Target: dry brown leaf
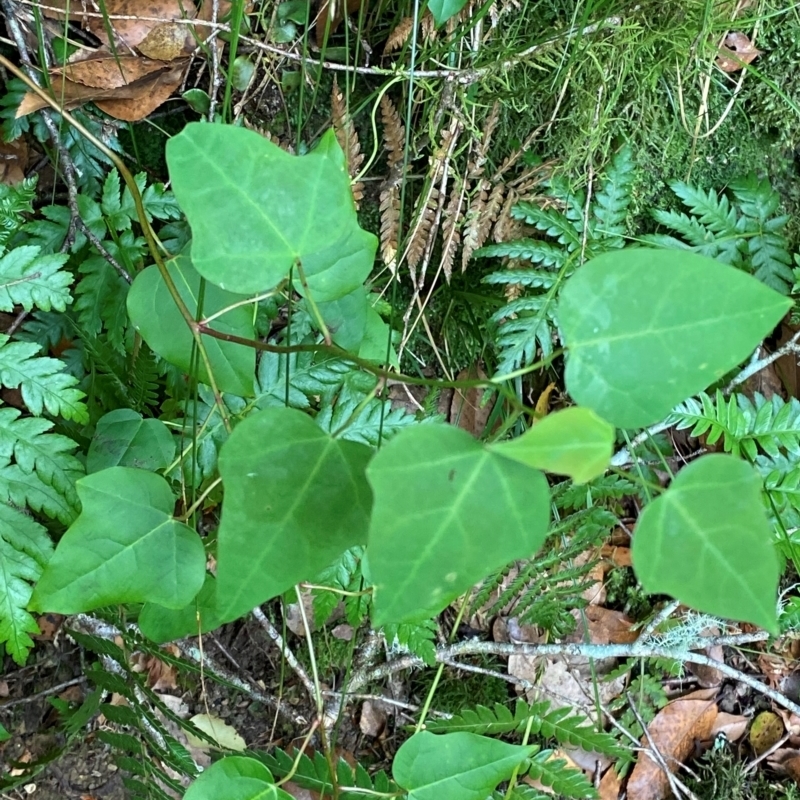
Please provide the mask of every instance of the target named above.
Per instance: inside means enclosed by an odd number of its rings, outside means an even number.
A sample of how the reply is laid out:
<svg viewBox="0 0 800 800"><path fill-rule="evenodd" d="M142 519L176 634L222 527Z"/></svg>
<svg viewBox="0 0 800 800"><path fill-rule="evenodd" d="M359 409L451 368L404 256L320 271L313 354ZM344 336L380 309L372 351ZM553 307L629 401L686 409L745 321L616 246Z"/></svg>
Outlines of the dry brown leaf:
<svg viewBox="0 0 800 800"><path fill-rule="evenodd" d="M768 750L778 743L784 734L784 724L780 717L772 711L763 711L754 718L749 733L749 740L756 754L760 755Z"/></svg>
<svg viewBox="0 0 800 800"><path fill-rule="evenodd" d="M0 680L0 698L8 698L10 694L8 683L4 680Z"/></svg>
<svg viewBox="0 0 800 800"><path fill-rule="evenodd" d="M615 546L611 544L607 544L602 547L600 553L601 558L618 567L632 567L632 562L630 547Z"/></svg>
<svg viewBox="0 0 800 800"><path fill-rule="evenodd" d="M741 715L735 715L720 711L717 716L710 732L710 737L714 737L723 732L728 741L733 742L737 741L745 734L750 719Z"/></svg>
<svg viewBox="0 0 800 800"><path fill-rule="evenodd" d="M196 41L187 25L175 22L171 22L158 25L152 29L138 47L139 52L145 57L162 61L172 61L183 56L190 55L196 47Z"/></svg>
<svg viewBox="0 0 800 800"><path fill-rule="evenodd" d="M170 69L155 74L124 88L135 90L130 98L119 98L115 96L94 102L100 109L114 118L129 121L138 121L143 119L164 103L181 85L185 71L189 64L189 59L175 60Z"/></svg>
<svg viewBox="0 0 800 800"><path fill-rule="evenodd" d="M714 698L716 691L706 689L697 691L672 701L659 712L648 727L650 737L672 773L693 751L696 741L708 739L718 713ZM645 751L641 753L627 784L627 800L666 800L671 794L669 780L653 757ZM643 737L642 743L646 751L650 746L647 738Z"/></svg>
<svg viewBox="0 0 800 800"><path fill-rule="evenodd" d="M122 56L116 57L111 53L98 51L98 56L68 64L59 70L55 70L53 74L61 74L70 81L98 89L114 89L128 85L168 67L162 62L136 56Z"/></svg>
<svg viewBox="0 0 800 800"><path fill-rule="evenodd" d="M415 223L407 249L406 260L410 269L413 281L416 285L416 268L422 259L431 236L438 206L439 192L437 186L430 186L427 193L418 196L415 206Z"/></svg>
<svg viewBox="0 0 800 800"><path fill-rule="evenodd" d="M715 63L722 71L730 73L741 70L743 66L751 63L762 52L755 47L748 36L740 32L731 32L726 37L724 46L720 48L720 54L717 58Z"/></svg>
<svg viewBox="0 0 800 800"><path fill-rule="evenodd" d="M478 387L473 387L465 390L455 389L451 404L449 418L450 423L465 430L477 438L483 434L494 405L493 401L482 406L481 402L486 389ZM480 379L487 379L486 374L480 364L474 364L468 369L462 370L457 376L456 381L462 381Z"/></svg>
<svg viewBox="0 0 800 800"><path fill-rule="evenodd" d="M390 169L401 164L403 160L405 141L405 129L398 112L392 100L385 93L381 98L380 102L383 131L384 146L387 151L387 162Z"/></svg>
<svg viewBox="0 0 800 800"><path fill-rule="evenodd" d="M0 142L0 183L8 185L14 185L21 182L24 178L29 158L29 149L25 139L21 138L10 142Z"/></svg>
<svg viewBox="0 0 800 800"><path fill-rule="evenodd" d="M58 75L54 75L51 80L51 92L59 106L69 110L79 107L83 104L105 98L117 97L121 95L132 95L134 91L129 86L106 90L89 87L69 81ZM28 92L23 98L16 112L16 118L21 118L50 105L36 93Z"/></svg>
<svg viewBox="0 0 800 800"><path fill-rule="evenodd" d="M32 5L38 7L45 18L61 20L68 19L74 22L81 22L85 20L85 12L90 11L94 12L96 10L93 4L87 0L32 0Z"/></svg>
<svg viewBox="0 0 800 800"><path fill-rule="evenodd" d="M601 780L598 788L599 796L599 800L618 800L621 790L622 782L617 772L613 767L606 771Z"/></svg>
<svg viewBox="0 0 800 800"><path fill-rule="evenodd" d="M197 9L192 0L104 0L104 6L109 18L117 14L128 19L110 19L116 45L134 50L141 44L155 28L164 23L182 19L194 19L197 15ZM105 21L102 17L93 17L88 20L87 27L105 46L110 44Z"/></svg>
<svg viewBox="0 0 800 800"><path fill-rule="evenodd" d="M362 705L359 721L359 728L364 735L375 738L381 735L386 728L387 720L387 714L385 704L379 701L366 700Z"/></svg>
<svg viewBox="0 0 800 800"><path fill-rule="evenodd" d="M609 609L596 605L589 605L584 611L588 622L590 641L595 644L624 644L634 642L640 633L634 628L635 624L633 620L621 612Z"/></svg>

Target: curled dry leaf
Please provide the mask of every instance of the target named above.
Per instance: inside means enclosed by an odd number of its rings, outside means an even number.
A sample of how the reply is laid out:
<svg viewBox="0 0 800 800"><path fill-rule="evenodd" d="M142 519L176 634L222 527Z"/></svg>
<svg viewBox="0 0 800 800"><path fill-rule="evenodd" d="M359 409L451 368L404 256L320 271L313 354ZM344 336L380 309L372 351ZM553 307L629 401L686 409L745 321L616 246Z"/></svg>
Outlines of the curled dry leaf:
<svg viewBox="0 0 800 800"><path fill-rule="evenodd" d="M29 157L28 146L25 140L21 138L11 142L0 142L0 184L13 185L19 183L24 179Z"/></svg>
<svg viewBox="0 0 800 800"><path fill-rule="evenodd" d="M692 753L696 741L708 739L718 713L714 700L715 690L706 689L697 691L672 701L659 712L647 728L655 746L672 772ZM628 782L627 789L628 800L665 800L671 796L670 782L661 767L647 751L651 748L647 738L643 737L642 742L645 752L641 753Z"/></svg>
<svg viewBox="0 0 800 800"><path fill-rule="evenodd" d="M749 37L740 32L732 32L727 35L724 46L720 48L720 53L715 63L722 71L730 73L741 70L743 66L751 63L762 52L755 47Z"/></svg>
<svg viewBox="0 0 800 800"><path fill-rule="evenodd" d="M615 768L611 768L606 771L601 780L598 788L599 800L618 800L620 794L622 782L620 777Z"/></svg>
<svg viewBox="0 0 800 800"><path fill-rule="evenodd" d="M197 45L189 27L183 23L171 22L158 25L152 29L138 47L139 52L145 57L162 61L172 61L183 56L190 55Z"/></svg>
<svg viewBox="0 0 800 800"><path fill-rule="evenodd" d="M749 719L741 715L735 715L724 712L719 712L713 725L710 732L710 737L715 737L720 733L724 734L729 742L735 742L742 738L746 732L749 723Z"/></svg>
<svg viewBox="0 0 800 800"><path fill-rule="evenodd" d="M194 19L197 15L197 9L192 0L104 0L104 5L110 21L116 44L124 48L136 49L146 39L155 28L167 22L184 19ZM105 21L102 17L90 17L86 27L105 45L110 44ZM117 15L125 18L113 19Z"/></svg>
<svg viewBox="0 0 800 800"><path fill-rule="evenodd" d="M162 62L136 56L122 56L116 57L108 51L98 51L95 56L68 64L60 70L55 70L52 74L60 74L70 81L89 87L101 89L113 89L125 86L166 68Z"/></svg>

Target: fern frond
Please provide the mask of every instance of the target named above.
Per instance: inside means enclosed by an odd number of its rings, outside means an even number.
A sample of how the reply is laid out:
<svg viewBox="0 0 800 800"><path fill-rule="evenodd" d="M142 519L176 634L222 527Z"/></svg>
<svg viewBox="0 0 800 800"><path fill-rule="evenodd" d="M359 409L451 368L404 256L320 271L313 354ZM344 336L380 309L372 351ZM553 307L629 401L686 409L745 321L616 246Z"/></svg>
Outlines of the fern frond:
<svg viewBox="0 0 800 800"><path fill-rule="evenodd" d="M349 174L351 178L355 178L359 171L364 160L356 130L346 106L344 98L339 88L336 77L334 77L331 100L333 128L338 142L345 155ZM351 190L356 208L358 208L363 195L363 182L351 184Z"/></svg>
<svg viewBox="0 0 800 800"><path fill-rule="evenodd" d="M403 17L400 21L390 33L384 45L383 53L385 55L400 49L406 42L410 36L414 26L414 22L413 17Z"/></svg>
<svg viewBox="0 0 800 800"><path fill-rule="evenodd" d="M364 405L366 394L345 388L339 395L323 405L315 419L322 429L331 434L337 434L338 438L354 441L376 447L410 424L415 424L417 419L402 408L391 408L391 401L384 401L374 398Z"/></svg>
<svg viewBox="0 0 800 800"><path fill-rule="evenodd" d="M26 473L18 464L10 464L0 468L0 501L11 504L19 508L27 507L36 512L40 512L67 525L74 521L77 515L77 511L58 490L44 482L35 471Z"/></svg>
<svg viewBox="0 0 800 800"><path fill-rule="evenodd" d="M380 103L383 132L384 146L387 151L387 162L390 169L401 164L403 160L405 143L405 128L394 104L385 93L381 98Z"/></svg>
<svg viewBox="0 0 800 800"><path fill-rule="evenodd" d="M691 429L690 435L695 437L705 435L708 444L714 444L722 438L724 450L738 456L743 453L752 461L759 455L759 449L774 459L786 453L800 459L800 402L795 397L786 402L776 394L769 400L757 392L751 400L744 395L735 393L727 400L719 390L713 398L704 392L686 401L674 410L670 418L679 429Z"/></svg>
<svg viewBox="0 0 800 800"><path fill-rule="evenodd" d="M660 224L673 230L685 239L691 247L696 248L697 252L714 258L720 249L712 232L700 223L698 219L683 212L669 211L658 209L653 211L653 217ZM645 238L649 241L665 246L672 246L687 247L681 240L674 239L672 243L661 242L659 235L652 235Z"/></svg>
<svg viewBox="0 0 800 800"><path fill-rule="evenodd" d="M104 337L109 345L120 354L124 352L124 338L127 320L126 301L129 285L102 256L91 256L83 261L77 270L81 276L75 290L76 297L74 308L79 325L90 335L98 336L105 331ZM108 243L109 252L121 263L126 263L122 254L138 256L139 240L134 240L131 232L125 232L119 239L121 244Z"/></svg>
<svg viewBox="0 0 800 800"><path fill-rule="evenodd" d="M491 736L524 734L530 723L530 734L549 740L556 740L559 744L581 747L587 750L613 755L619 755L625 752L614 737L607 733L597 731L596 727L583 716L572 713L572 709L551 709L549 700L543 700L530 704L521 699L517 699L513 711L505 705L497 703L491 708L480 705L447 719L431 719L426 722L426 729L436 733L468 732Z"/></svg>
<svg viewBox="0 0 800 800"><path fill-rule="evenodd" d="M32 213L32 208L38 176L33 176L24 179L21 183L13 186L5 183L0 184L0 249L4 249L6 245L15 234L20 230L24 223L26 215Z"/></svg>
<svg viewBox="0 0 800 800"><path fill-rule="evenodd" d="M580 229L575 226L573 222L556 210L551 208L542 208L530 202L523 201L516 204L511 213L514 218L521 219L549 236L554 238L570 252L580 247L581 243Z"/></svg>
<svg viewBox="0 0 800 800"><path fill-rule="evenodd" d="M302 352L289 354L287 364L287 356L281 354L264 352L260 358L257 370L257 393L255 405L260 408L275 406L282 406L286 404L286 374L288 369L289 377L289 405L294 408L309 409L314 398L331 396L342 384L347 374L353 371L353 364L342 359Z"/></svg>
<svg viewBox="0 0 800 800"><path fill-rule="evenodd" d="M355 547L347 550L328 567L315 577L314 584L318 586L329 586L334 589L347 590L354 578L360 571L360 564L364 549L363 547ZM312 595L314 623L318 628L326 623L340 601L340 597L337 593L320 589L313 589Z"/></svg>
<svg viewBox="0 0 800 800"><path fill-rule="evenodd" d="M36 621L26 609L35 583L39 578L53 551L53 545L45 528L26 515L4 504L0 504L0 644L4 644L8 652L17 664L23 665L34 643L30 635L40 633Z"/></svg>
<svg viewBox="0 0 800 800"><path fill-rule="evenodd" d="M743 214L765 225L776 212L780 206L780 195L771 186L767 179L760 179L754 174L731 181L730 188ZM788 220L788 217L781 217L777 223L779 227L783 227Z"/></svg>
<svg viewBox="0 0 800 800"><path fill-rule="evenodd" d="M474 194L467 208L464 225L463 234L462 263L462 272L466 267L473 255L482 246L481 235L481 221L488 198L488 192L491 186L488 180L484 178L479 178Z"/></svg>
<svg viewBox="0 0 800 800"><path fill-rule="evenodd" d="M67 256L62 254L40 255L40 248L33 246L23 246L15 248L0 258L0 311L10 312L18 305L29 311L36 307L46 312L52 309L63 312L72 301L69 289L73 279L72 274L61 269L66 264Z"/></svg>
<svg viewBox="0 0 800 800"><path fill-rule="evenodd" d="M434 227L436 213L439 203L439 189L434 185L430 185L428 190L419 196L415 205L414 214L414 223L406 249L406 261L411 272L413 282L416 284L416 269L419 264L428 245L431 234L435 234Z"/></svg>
<svg viewBox="0 0 800 800"><path fill-rule="evenodd" d="M156 406L158 402L158 368L155 357L146 345L142 345L137 352L131 358L129 397L131 401L130 405L133 410L141 412L148 408Z"/></svg>
<svg viewBox="0 0 800 800"><path fill-rule="evenodd" d="M566 760L553 758L553 750L542 750L530 759L528 773L530 777L548 787L561 796L571 798L597 798L597 793L594 787L582 771L568 766Z"/></svg>
<svg viewBox="0 0 800 800"><path fill-rule="evenodd" d="M451 278L455 255L461 240L460 227L463 216L463 205L465 197L464 183L458 176L453 182L449 200L443 211L442 236L442 249L441 260L442 270L448 283Z"/></svg>
<svg viewBox="0 0 800 800"><path fill-rule="evenodd" d="M705 191L682 181L675 181L670 184L672 190L698 219L707 228L717 234L723 234L735 238L740 234L737 225L739 216L725 195L718 195L712 190Z"/></svg>
<svg viewBox="0 0 800 800"><path fill-rule="evenodd" d="M19 388L26 406L32 414L39 416L46 410L49 414L82 423L88 422L88 412L86 406L82 401L83 393L75 388L77 380L65 372L63 362L53 358L38 356L40 349L37 345L29 342L10 342L8 335L0 335L0 383L7 388Z"/></svg>
<svg viewBox="0 0 800 800"><path fill-rule="evenodd" d="M553 487L552 492L553 501L560 510L592 508L596 504L611 500L616 500L636 494L638 489L637 484L630 480L620 476L609 474L595 479L585 484L575 484L569 481L565 481Z"/></svg>
<svg viewBox="0 0 800 800"><path fill-rule="evenodd" d="M517 284L524 287L549 289L557 282L557 276L550 272L544 272L539 270L525 269L515 269L507 271L492 273L482 279L484 283L496 285L512 285Z"/></svg>
<svg viewBox="0 0 800 800"><path fill-rule="evenodd" d="M505 257L526 260L559 270L567 260L568 254L565 250L545 241L525 238L510 242L486 245L475 252L475 257Z"/></svg>
<svg viewBox="0 0 800 800"><path fill-rule="evenodd" d="M269 753L263 752L258 753L258 757L270 770L277 779L291 774L293 782L304 788L318 793L323 797L331 795L333 791L333 784L328 763L324 755L319 752L315 753L313 760L308 756L298 751L285 752L277 747ZM337 781L340 787L352 787L363 791L341 791L339 797L343 800L363 800L365 794L390 794L401 795L399 788L382 770L371 776L358 762L354 769L343 759L339 759L336 768Z"/></svg>
<svg viewBox="0 0 800 800"><path fill-rule="evenodd" d="M624 247L625 223L631 200L635 166L630 146L624 145L613 158L599 192L594 197L592 205L593 216L596 221L596 235L605 240L607 245L618 247Z"/></svg>
<svg viewBox="0 0 800 800"><path fill-rule="evenodd" d="M419 657L429 666L436 666L435 642L437 629L435 621L431 620L426 620L419 624L404 623L384 625L383 630L389 648L396 651L409 652Z"/></svg>

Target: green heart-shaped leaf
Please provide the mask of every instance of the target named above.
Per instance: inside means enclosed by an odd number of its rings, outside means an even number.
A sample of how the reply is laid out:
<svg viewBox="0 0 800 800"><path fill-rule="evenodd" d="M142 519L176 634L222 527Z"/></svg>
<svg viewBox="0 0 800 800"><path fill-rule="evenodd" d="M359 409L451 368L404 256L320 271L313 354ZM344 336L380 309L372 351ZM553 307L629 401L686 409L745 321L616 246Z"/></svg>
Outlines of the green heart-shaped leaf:
<svg viewBox="0 0 800 800"><path fill-rule="evenodd" d="M125 467L114 467L81 478L76 485L82 508L81 514L60 540L34 591L30 605L34 609L65 614L78 613L113 604L150 601L171 608L179 608L189 603L202 587L205 573L205 554L201 540L193 530L172 517L175 499L165 479L153 473Z"/></svg>
<svg viewBox="0 0 800 800"><path fill-rule="evenodd" d="M543 474L501 456L479 443L464 431L451 426L428 425L405 428L377 453L366 472L375 495L367 553L374 589L374 624L428 619L488 574L517 558L530 557L541 545L547 533L549 516L549 489Z"/></svg>
<svg viewBox="0 0 800 800"><path fill-rule="evenodd" d="M176 446L175 440L166 425L159 419L144 419L142 415L130 409L117 409L104 415L97 423L95 434L90 445L87 457L87 471L91 473L115 466L126 466L153 471L165 468L171 461L175 454Z"/></svg>
<svg viewBox="0 0 800 800"><path fill-rule="evenodd" d="M314 576L349 547L365 543L372 499L364 472L372 450L361 444L331 438L307 415L293 409L270 408L245 418L235 429L221 450L218 466L226 492L218 538L217 595L219 614L227 620L236 618L261 603Z"/></svg>
<svg viewBox="0 0 800 800"><path fill-rule="evenodd" d="M568 355L565 378L568 391L577 403L592 409L602 417L620 428L640 428L664 418L675 405L708 386L749 356L791 307L791 301L742 271L691 252L635 248L605 253L580 267L562 289L558 309L558 318Z"/></svg>
<svg viewBox="0 0 800 800"><path fill-rule="evenodd" d="M361 287L373 264L378 239L359 228L344 157L331 129L309 155L293 156L253 131L231 126L191 123L167 143L167 159L174 192L191 225L193 235L192 254L196 269L215 285L237 293L250 294L271 289L287 277L293 266L300 263L315 301L327 303ZM295 269L295 289L302 294L306 292Z"/></svg>
<svg viewBox="0 0 800 800"><path fill-rule="evenodd" d="M572 407L548 415L538 421L519 438L491 445L495 452L529 466L551 472L570 476L575 482L582 483L602 475L608 466L612 455L615 432L614 428L588 408Z"/></svg>
<svg viewBox="0 0 800 800"><path fill-rule="evenodd" d="M524 746L511 744L487 737L465 732L439 735L424 731L415 734L401 746L394 759L392 770L395 781L408 792L408 800L485 800L501 781L508 779L519 766L538 749L536 745Z"/></svg>
<svg viewBox="0 0 800 800"><path fill-rule="evenodd" d="M646 507L638 522L633 540L632 555L635 572L644 589L651 593L666 593L702 612L758 624L777 635L776 596L780 570L771 529L761 499L761 479L748 463L727 455L710 455L699 459L680 471L668 490Z"/></svg>
<svg viewBox="0 0 800 800"><path fill-rule="evenodd" d="M128 313L135 327L153 351L187 373L191 373L193 336L172 298L157 268L152 265L139 273L131 286L127 300ZM220 390L242 397L252 396L254 392L255 349L204 335L203 340L215 380ZM182 254L166 263L169 273L190 312L196 316L201 280L188 255ZM239 305L213 320L209 326L215 330L250 339L254 337L254 319L252 306ZM241 302L243 298L207 282L203 292L202 316L206 317ZM208 374L202 360L198 356L197 377L203 383L209 384Z"/></svg>
<svg viewBox="0 0 800 800"><path fill-rule="evenodd" d="M274 780L268 768L255 759L239 756L231 756L219 760L206 769L190 786L184 796L184 800L294 800L291 796L274 784Z"/></svg>

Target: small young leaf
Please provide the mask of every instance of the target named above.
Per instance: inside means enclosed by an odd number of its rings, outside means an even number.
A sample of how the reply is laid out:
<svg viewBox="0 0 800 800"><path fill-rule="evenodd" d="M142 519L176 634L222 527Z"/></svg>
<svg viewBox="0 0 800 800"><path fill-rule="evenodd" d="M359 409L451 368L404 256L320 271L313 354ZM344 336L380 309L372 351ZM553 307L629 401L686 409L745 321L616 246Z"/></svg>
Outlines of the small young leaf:
<svg viewBox="0 0 800 800"><path fill-rule="evenodd" d="M572 407L553 413L536 422L528 431L518 438L492 445L491 449L495 452L529 466L547 471L570 476L576 483L583 483L603 474L608 465L613 452L615 429L587 408Z"/></svg>
<svg viewBox="0 0 800 800"><path fill-rule="evenodd" d="M561 292L558 316L568 354L565 380L573 400L596 411L600 416L621 428L643 427L664 418L675 405L708 386L746 358L792 306L790 301L743 272L689 252L631 248L597 257L578 269Z"/></svg>
<svg viewBox="0 0 800 800"><path fill-rule="evenodd" d="M702 612L759 624L775 635L778 631L776 595L780 569L770 527L761 498L761 482L755 471L745 462L726 455L709 455L699 459L680 471L669 489L646 507L639 520L633 542L632 555L635 572L646 591L653 593L667 593Z"/></svg>
<svg viewBox="0 0 800 800"><path fill-rule="evenodd" d="M129 409L120 408L108 413L99 420L87 456L87 471L91 473L115 466L124 466L153 471L165 468L171 461L174 456L176 447L175 441L164 423L157 419L145 419L138 413Z"/></svg>
<svg viewBox="0 0 800 800"><path fill-rule="evenodd" d="M179 608L187 604L200 590L205 576L205 554L201 540L193 530L172 518L175 499L166 481L156 474L124 467L114 467L79 479L77 489L82 505L82 512L60 540L34 591L29 607L37 610L71 614L119 603L151 601L172 608Z"/></svg>
<svg viewBox="0 0 800 800"><path fill-rule="evenodd" d="M375 495L367 554L370 572L375 588L374 624L413 622L432 617L482 578L515 559L530 557L545 540L549 515L549 490L543 474L492 452L460 428L441 425L423 425L406 428L379 451L366 471Z"/></svg>
<svg viewBox="0 0 800 800"><path fill-rule="evenodd" d="M402 788L408 791L408 800L485 800L500 782L510 777L515 768L536 752L537 746L519 746L470 733L456 733L439 735L422 730L404 743L398 751L393 764L393 777Z"/></svg>

